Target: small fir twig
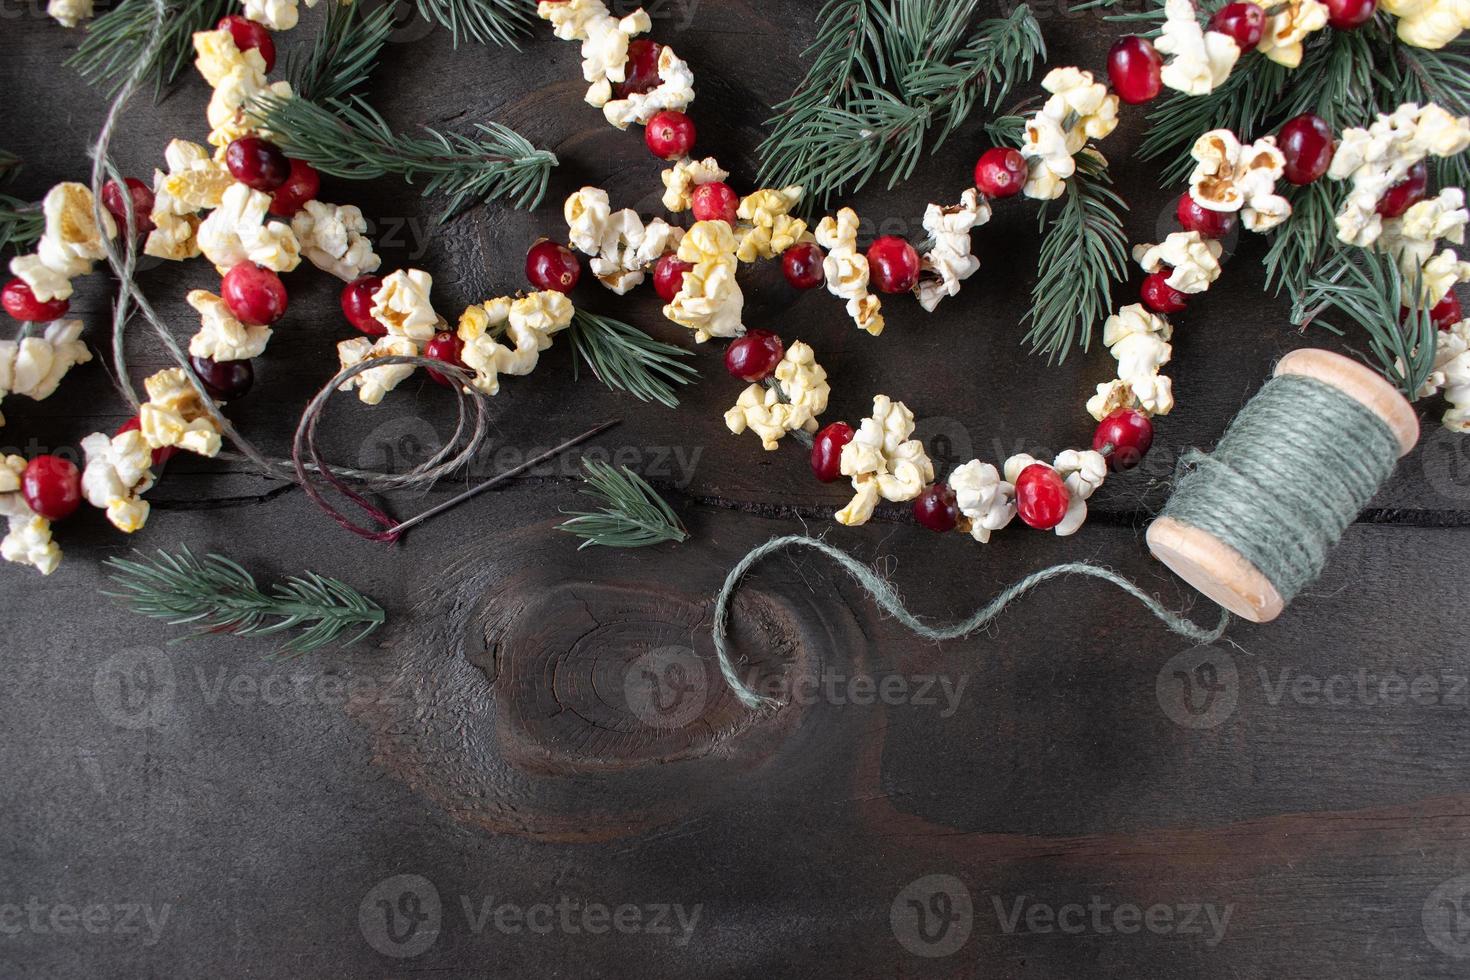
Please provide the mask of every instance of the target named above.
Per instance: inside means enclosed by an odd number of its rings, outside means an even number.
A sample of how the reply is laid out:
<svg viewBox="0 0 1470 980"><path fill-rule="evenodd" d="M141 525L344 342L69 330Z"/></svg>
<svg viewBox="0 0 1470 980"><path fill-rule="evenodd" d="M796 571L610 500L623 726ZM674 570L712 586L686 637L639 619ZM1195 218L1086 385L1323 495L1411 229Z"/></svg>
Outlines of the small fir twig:
<svg viewBox="0 0 1470 980"><path fill-rule="evenodd" d="M156 96L176 79L193 57L192 34L210 29L233 8L232 0L166 0L167 13L159 24L154 0L123 0L118 5L90 22L83 40L66 64L77 69L88 82L114 93L131 72L159 30L164 36L157 52L144 69L144 78L153 84Z"/></svg>
<svg viewBox="0 0 1470 980"><path fill-rule="evenodd" d="M451 32L453 45L457 47L461 37L480 43L488 43L518 49L517 39L527 35L535 19L531 16L537 5L530 0L415 0L418 12L426 20L444 27Z"/></svg>
<svg viewBox="0 0 1470 980"><path fill-rule="evenodd" d="M185 547L173 555L160 550L155 558L139 554L137 560L109 558L110 578L122 591L103 593L122 600L134 612L176 625L193 624L199 627L197 634L222 633L238 636L266 636L300 629L277 652L284 656L297 656L322 648L350 630L357 630L343 645L353 644L376 630L386 620L382 607L341 581L310 572L276 583L269 594L261 590L248 572L237 563L214 553L198 559Z"/></svg>
<svg viewBox="0 0 1470 980"><path fill-rule="evenodd" d="M1470 115L1470 38L1462 36L1443 49L1431 50L1401 43L1396 50L1400 71L1396 92L1398 102L1436 103L1455 116ZM1448 157L1432 157L1429 162L1440 186L1470 187L1470 154L1461 153Z"/></svg>
<svg viewBox="0 0 1470 980"><path fill-rule="evenodd" d="M39 207L9 195L0 194L0 251L11 245L18 251L24 250L41 237L45 226L44 214Z"/></svg>
<svg viewBox="0 0 1470 980"><path fill-rule="evenodd" d="M423 136L394 133L380 114L359 98L320 104L299 98L285 98L265 95L252 104L253 110L290 154L326 173L349 179L368 179L394 174L411 183L423 178L423 195L440 194L449 198L441 222L478 201L487 202L503 198L519 209L536 208L545 194L551 170L559 161L550 151L539 149L514 131L495 123L477 124L474 135L447 134L425 127Z"/></svg>
<svg viewBox="0 0 1470 980"><path fill-rule="evenodd" d="M585 460L584 493L602 506L595 512L566 512L572 517L557 528L585 539L579 549L593 545L621 548L645 547L666 542L684 542L689 534L668 503L644 480L625 466L615 469L602 461Z"/></svg>
<svg viewBox="0 0 1470 980"><path fill-rule="evenodd" d="M1345 315L1368 334L1368 348L1380 371L1413 401L1433 368L1438 335L1429 310L1420 300L1419 283L1405 281L1392 258L1370 250L1343 250L1317 275L1311 278L1293 312L1293 322L1305 327L1316 323L1340 335L1344 331L1321 317L1330 309Z"/></svg>
<svg viewBox="0 0 1470 980"><path fill-rule="evenodd" d="M1288 192L1292 208L1291 218L1270 234L1270 245L1264 261L1268 286L1278 294L1284 290L1294 301L1300 298L1309 280L1336 255L1339 249L1334 219L1343 195L1343 186L1335 181L1321 179Z"/></svg>
<svg viewBox="0 0 1470 980"><path fill-rule="evenodd" d="M654 401L671 408L679 405L674 386L694 383L699 377L697 369L677 359L691 356L687 350L652 338L635 327L622 321L577 309L568 334L577 356L609 389L626 391L642 401ZM574 360L574 373L578 370Z"/></svg>
<svg viewBox="0 0 1470 980"><path fill-rule="evenodd" d="M354 2L345 4L331 0L326 5L325 21L310 50L294 47L286 57L286 74L297 97L319 102L347 98L366 82L375 67L380 52L393 28L396 11L395 3L391 0L365 14L361 4Z"/></svg>
<svg viewBox="0 0 1470 980"><path fill-rule="evenodd" d="M22 161L16 154L0 149L0 181L9 181L18 175L22 168Z"/></svg>

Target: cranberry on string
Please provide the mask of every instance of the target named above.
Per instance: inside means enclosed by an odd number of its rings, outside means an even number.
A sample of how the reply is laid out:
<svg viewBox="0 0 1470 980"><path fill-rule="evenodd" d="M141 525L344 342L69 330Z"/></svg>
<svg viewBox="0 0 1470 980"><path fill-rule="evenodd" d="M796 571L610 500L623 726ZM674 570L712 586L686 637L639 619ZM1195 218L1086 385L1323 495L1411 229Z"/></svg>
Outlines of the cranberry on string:
<svg viewBox="0 0 1470 980"><path fill-rule="evenodd" d="M737 221L738 215L739 198L735 191L724 182L716 181L698 186L691 195L692 211L696 221L724 221L733 225Z"/></svg>
<svg viewBox="0 0 1470 980"><path fill-rule="evenodd" d="M1119 39L1112 47L1108 56L1108 69L1113 88L1122 101L1129 104L1140 104L1153 100L1162 89L1161 73L1163 62L1153 44L1143 37L1130 36Z"/></svg>
<svg viewBox="0 0 1470 980"><path fill-rule="evenodd" d="M1173 270L1165 268L1150 274L1144 279L1140 291L1141 300L1154 312L1166 314L1179 312L1185 309L1188 303L1188 296L1168 284L1167 280Z"/></svg>
<svg viewBox="0 0 1470 980"><path fill-rule="evenodd" d="M373 296L383 286L383 279L375 275L368 275L358 278L345 286L341 295L341 307L346 318L351 325L367 336L384 336L387 332L386 327L372 316Z"/></svg>
<svg viewBox="0 0 1470 980"><path fill-rule="evenodd" d="M538 290L549 290L568 293L575 287L580 277L581 267L576 255L566 246L551 240L544 239L537 242L528 250L525 266L526 277Z"/></svg>
<svg viewBox="0 0 1470 980"><path fill-rule="evenodd" d="M155 197L149 186L137 178L126 177L123 182L133 210L133 233L138 236L153 231L155 226L151 218ZM114 180L108 180L102 188L101 199L104 206L121 227L127 220L126 203L122 187Z"/></svg>
<svg viewBox="0 0 1470 980"><path fill-rule="evenodd" d="M1328 10L1328 22L1335 30L1354 30L1372 20L1377 7L1377 0L1324 0Z"/></svg>
<svg viewBox="0 0 1470 980"><path fill-rule="evenodd" d="M290 164L290 173L286 181L273 192L270 213L282 217L292 217L309 201L315 199L319 190L320 178L316 170L309 165L299 160L291 159Z"/></svg>
<svg viewBox="0 0 1470 980"><path fill-rule="evenodd" d="M758 382L772 375L784 356L784 345L778 336L767 330L752 329L729 345L725 354L725 366L730 375L747 382Z"/></svg>
<svg viewBox="0 0 1470 980"><path fill-rule="evenodd" d="M679 260L674 252L669 252L660 257L654 268L653 282L656 293L667 303L672 303L682 287L685 274L693 268L693 264Z"/></svg>
<svg viewBox="0 0 1470 980"><path fill-rule="evenodd" d="M1232 37L1243 54L1256 48L1264 34L1266 23L1266 14L1264 8L1254 3L1246 2L1233 2L1219 9L1212 17L1209 23L1209 29Z"/></svg>
<svg viewBox="0 0 1470 980"><path fill-rule="evenodd" d="M255 136L244 136L230 142L226 147L225 162L230 174L239 182L259 191L269 192L281 187L292 174L291 163L286 156L275 144Z"/></svg>
<svg viewBox="0 0 1470 980"><path fill-rule="evenodd" d="M462 357L463 343L453 332L440 331L424 347L423 356L435 360L457 367L463 367ZM432 380L445 387L453 387L457 384L455 380L441 372L428 367L427 372Z"/></svg>
<svg viewBox="0 0 1470 980"><path fill-rule="evenodd" d="M244 397L253 386L254 376L253 364L249 359L217 361L204 356L191 356L190 363L207 392L216 400L230 402Z"/></svg>
<svg viewBox="0 0 1470 980"><path fill-rule="evenodd" d="M631 95L647 93L658 86L661 80L658 74L658 64L662 46L646 38L638 38L629 43L627 53L628 57L625 67L625 80L615 86L616 98L623 99Z"/></svg>
<svg viewBox="0 0 1470 980"><path fill-rule="evenodd" d="M889 294L908 292L914 289L918 283L921 270L919 255L910 243L898 236L884 236L875 240L866 253L872 281L878 291Z"/></svg>
<svg viewBox="0 0 1470 980"><path fill-rule="evenodd" d="M30 286L23 280L16 278L6 283L0 290L0 305L14 319L27 322L50 322L63 316L69 311L69 300L63 299L41 301L36 298Z"/></svg>
<svg viewBox="0 0 1470 980"><path fill-rule="evenodd" d="M995 147L984 152L977 162L974 175L975 185L982 194L992 198L1008 198L1023 191L1028 175L1028 167L1025 159L1019 151L1013 148Z"/></svg>
<svg viewBox="0 0 1470 980"><path fill-rule="evenodd" d="M177 447L169 446L152 449L151 458L153 466L161 466L174 456L178 451ZM114 435L121 435L127 432L141 429L141 422L139 416L133 416L122 424L116 431Z"/></svg>
<svg viewBox="0 0 1470 980"><path fill-rule="evenodd" d="M1430 319L1440 331L1449 331L1464 318L1460 302L1455 293L1451 291L1429 311Z"/></svg>
<svg viewBox="0 0 1470 980"><path fill-rule="evenodd" d="M245 262L230 268L221 281L221 297L234 315L244 323L254 325L270 325L276 322L285 314L288 304L287 292L280 278L274 271L250 262Z"/></svg>
<svg viewBox="0 0 1470 980"><path fill-rule="evenodd" d="M1422 159L1414 164L1403 179L1389 188L1376 205L1376 213L1385 218L1399 218L1411 207L1426 198L1428 190L1428 167Z"/></svg>
<svg viewBox="0 0 1470 980"><path fill-rule="evenodd" d="M1093 437L1092 448L1107 458L1109 468L1116 472L1130 469L1138 465L1151 446L1153 439L1153 425L1148 415L1136 409L1124 408L1107 415L1099 424Z"/></svg>
<svg viewBox="0 0 1470 980"><path fill-rule="evenodd" d="M674 110L663 110L653 116L645 129L645 143L655 156L665 160L675 160L690 154L696 143L696 130L693 122L685 113Z"/></svg>
<svg viewBox="0 0 1470 980"><path fill-rule="evenodd" d="M806 290L815 288L825 283L824 256L821 248L815 242L800 242L787 249L782 256L782 272L787 282L796 289Z"/></svg>
<svg viewBox="0 0 1470 980"><path fill-rule="evenodd" d="M1070 503L1070 494L1060 474L1053 468L1041 463L1033 463L1022 470L1018 476L1015 485L1018 516L1028 525L1039 530L1048 530L1057 526L1064 518Z"/></svg>
<svg viewBox="0 0 1470 980"><path fill-rule="evenodd" d="M22 496L32 511L51 522L67 518L78 509L82 499L79 470L72 462L53 455L40 455L29 461L22 474L21 481Z"/></svg>
<svg viewBox="0 0 1470 980"><path fill-rule="evenodd" d="M222 18L216 25L216 29L228 29L235 45L241 52L254 49L259 51L265 64L265 70L268 75L273 69L276 58L274 42L268 29L263 25L238 15L229 15Z"/></svg>
<svg viewBox="0 0 1470 980"><path fill-rule="evenodd" d="M851 426L842 420L829 424L821 429L814 438L811 454L811 465L816 478L820 481L826 483L834 482L841 477L840 464L842 448L850 442L855 434Z"/></svg>
<svg viewBox="0 0 1470 980"><path fill-rule="evenodd" d="M1177 218L1183 230L1198 232L1202 237L1212 239L1224 239L1235 229L1237 222L1237 212L1218 211L1204 207L1187 192L1180 196L1176 209Z"/></svg>
<svg viewBox="0 0 1470 980"><path fill-rule="evenodd" d="M1278 133L1277 144L1285 159L1283 174L1288 181L1297 185L1309 184L1325 174L1331 163L1335 148L1333 132L1325 121L1312 113L1303 113L1286 122Z"/></svg>
<svg viewBox="0 0 1470 980"><path fill-rule="evenodd" d="M960 514L955 493L946 483L936 483L925 488L913 501L913 515L921 526L937 532L946 532L954 529L957 525Z"/></svg>

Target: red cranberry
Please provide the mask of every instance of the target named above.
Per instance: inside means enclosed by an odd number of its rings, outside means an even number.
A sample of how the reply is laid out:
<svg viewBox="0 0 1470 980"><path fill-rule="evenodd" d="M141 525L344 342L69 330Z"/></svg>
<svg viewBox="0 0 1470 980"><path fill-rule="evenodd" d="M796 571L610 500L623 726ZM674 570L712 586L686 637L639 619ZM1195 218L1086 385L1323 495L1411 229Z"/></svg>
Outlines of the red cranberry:
<svg viewBox="0 0 1470 980"><path fill-rule="evenodd" d="M673 110L664 110L652 116L645 130L645 143L655 156L665 160L676 160L689 154L695 145L696 133L694 123L685 113Z"/></svg>
<svg viewBox="0 0 1470 980"><path fill-rule="evenodd" d="M539 290L552 290L564 293L570 292L579 280L581 267L576 255L566 246L552 240L542 240L535 243L527 253L525 268L526 275L531 284Z"/></svg>
<svg viewBox="0 0 1470 980"><path fill-rule="evenodd" d="M383 286L383 279L375 275L366 275L344 286L341 296L341 305L344 315L350 324L367 336L381 336L387 333L386 327L372 316L373 296Z"/></svg>
<svg viewBox="0 0 1470 980"><path fill-rule="evenodd" d="M1235 228L1237 221L1237 212L1219 211L1205 208L1186 191L1178 200L1176 214L1181 227L1186 231L1194 231L1208 239L1222 239L1229 235Z"/></svg>
<svg viewBox="0 0 1470 980"><path fill-rule="evenodd" d="M1025 159L1017 149L994 146L983 153L976 164L974 176L976 186L982 194L992 198L1004 198L1016 195L1022 191L1028 176L1028 167Z"/></svg>
<svg viewBox="0 0 1470 980"><path fill-rule="evenodd" d="M1353 30L1363 25L1373 18L1376 8L1377 0L1325 0L1328 11L1328 21L1333 28L1339 30Z"/></svg>
<svg viewBox="0 0 1470 980"><path fill-rule="evenodd" d="M1135 409L1125 408L1115 411L1104 418L1095 431L1092 448L1107 457L1109 467L1114 471L1121 471L1133 468L1140 462L1151 446L1153 439L1153 425L1148 415Z"/></svg>
<svg viewBox="0 0 1470 980"><path fill-rule="evenodd" d="M1137 104L1148 102L1158 95L1162 88L1161 73L1163 60L1149 40L1137 36L1130 36L1119 39L1112 47L1108 57L1108 69L1114 90L1124 103Z"/></svg>
<svg viewBox="0 0 1470 980"><path fill-rule="evenodd" d="M150 216L154 206L154 194L147 184L137 178L127 177L124 182L133 210L133 230L135 235L145 234L152 231L155 226ZM109 180L104 184L101 196L104 206L113 216L121 227L126 221L126 207L122 187L114 180Z"/></svg>
<svg viewBox="0 0 1470 980"><path fill-rule="evenodd" d="M71 462L53 455L42 455L30 460L23 472L21 480L21 490L24 500L33 512L50 521L60 521L76 511L82 500L79 469Z"/></svg>
<svg viewBox="0 0 1470 980"><path fill-rule="evenodd" d="M742 337L733 341L726 350L725 363L728 372L733 376L747 382L756 382L768 377L774 372L784 356L784 347L779 337L769 331L752 329Z"/></svg>
<svg viewBox="0 0 1470 980"><path fill-rule="evenodd" d="M207 357L191 356L190 362L207 392L215 399L227 402L236 400L245 396L253 385L254 377L253 364L249 359L218 361Z"/></svg>
<svg viewBox="0 0 1470 980"><path fill-rule="evenodd" d="M242 52L251 49L259 50L265 64L266 73L272 72L276 59L274 43L269 30L263 25L238 15L230 15L222 18L217 25L217 29L229 29L235 46Z"/></svg>
<svg viewBox="0 0 1470 980"><path fill-rule="evenodd" d="M911 291L918 283L921 268L918 253L905 239L897 236L883 236L874 241L866 253L872 281L880 292L893 294Z"/></svg>
<svg viewBox="0 0 1470 980"><path fill-rule="evenodd" d="M178 450L176 446L169 446L153 449L151 455L153 466L161 466L174 456ZM141 426L139 416L134 416L122 424L116 431L115 435L121 435L129 431L139 430Z"/></svg>
<svg viewBox="0 0 1470 980"><path fill-rule="evenodd" d="M221 297L234 315L243 323L255 325L272 325L286 313L288 302L287 292L280 278L274 271L247 261L233 267L222 278Z"/></svg>
<svg viewBox="0 0 1470 980"><path fill-rule="evenodd" d="M245 136L234 140L226 147L225 162L230 174L238 181L256 190L269 192L278 189L291 175L291 164L285 155L275 144L255 136Z"/></svg>
<svg viewBox="0 0 1470 980"><path fill-rule="evenodd" d="M1335 151L1333 132L1324 120L1310 113L1304 113L1284 123L1278 135L1278 147L1285 158L1284 175L1289 182L1298 185L1305 185L1319 178L1327 171Z"/></svg>
<svg viewBox="0 0 1470 980"><path fill-rule="evenodd" d="M811 464L815 475L819 481L826 483L834 482L841 476L840 463L842 448L854 438L854 430L845 422L832 422L820 430L814 438L811 456Z"/></svg>
<svg viewBox="0 0 1470 980"><path fill-rule="evenodd" d="M946 532L954 529L960 515L955 494L949 486L940 482L927 487L913 502L913 515L920 525L936 532Z"/></svg>
<svg viewBox="0 0 1470 980"><path fill-rule="evenodd" d="M37 299L29 285L19 278L15 278L6 283L0 290L0 304L11 317L17 320L33 322L48 322L64 316L69 309L69 300L58 299L44 302Z"/></svg>
<svg viewBox="0 0 1470 980"><path fill-rule="evenodd" d="M443 331L438 333L424 346L423 357L441 361L452 366L463 367L462 357L463 343L454 333ZM448 387L453 387L458 383L448 376L431 368L426 370L430 378L439 384Z"/></svg>
<svg viewBox="0 0 1470 980"><path fill-rule="evenodd" d="M1042 530L1052 529L1063 520L1070 503L1070 494L1061 477L1053 468L1040 463L1033 463L1021 471L1015 483L1018 516L1029 526Z"/></svg>
<svg viewBox="0 0 1470 980"><path fill-rule="evenodd" d="M1166 314L1180 312L1186 308L1189 296L1169 285L1166 280L1173 270L1165 268L1146 276L1140 290L1141 299L1153 312Z"/></svg>
<svg viewBox="0 0 1470 980"><path fill-rule="evenodd" d="M693 264L679 260L674 252L664 253L655 265L653 277L654 286L657 293L666 303L672 303L682 286L685 274L693 268Z"/></svg>
<svg viewBox="0 0 1470 980"><path fill-rule="evenodd" d="M788 283L795 288L805 290L814 288L823 284L825 280L824 265L824 256L820 247L814 242L801 242L787 249L782 255L782 271Z"/></svg>
<svg viewBox="0 0 1470 980"><path fill-rule="evenodd" d="M315 169L302 161L292 159L290 163L290 173L286 180L273 192L270 213L282 217L291 217L301 210L305 203L316 198L320 184L320 177Z"/></svg>
<svg viewBox="0 0 1470 980"><path fill-rule="evenodd" d="M625 66L625 81L614 87L618 99L626 98L631 95L645 93L657 87L661 81L658 72L658 63L662 46L646 38L638 38L628 44L628 57Z"/></svg>
<svg viewBox="0 0 1470 980"><path fill-rule="evenodd" d="M692 210L696 221L724 221L733 225L736 221L739 203L739 197L727 184L717 181L698 186L692 194Z"/></svg>
<svg viewBox="0 0 1470 980"><path fill-rule="evenodd" d="M1460 302L1454 292L1448 292L1443 300L1430 309L1430 316L1433 323L1442 331L1448 331L1464 318Z"/></svg>
<svg viewBox="0 0 1470 980"><path fill-rule="evenodd" d="M1428 179L1428 170L1425 162L1421 160L1412 166L1405 177L1386 191L1376 206L1377 213L1385 218L1396 218L1402 216L1409 208L1427 197Z"/></svg>
<svg viewBox="0 0 1470 980"><path fill-rule="evenodd" d="M1214 14L1209 23L1209 29L1232 37L1243 54L1256 48L1264 34L1266 23L1266 17L1264 9L1256 4L1248 2L1234 2L1223 7Z"/></svg>

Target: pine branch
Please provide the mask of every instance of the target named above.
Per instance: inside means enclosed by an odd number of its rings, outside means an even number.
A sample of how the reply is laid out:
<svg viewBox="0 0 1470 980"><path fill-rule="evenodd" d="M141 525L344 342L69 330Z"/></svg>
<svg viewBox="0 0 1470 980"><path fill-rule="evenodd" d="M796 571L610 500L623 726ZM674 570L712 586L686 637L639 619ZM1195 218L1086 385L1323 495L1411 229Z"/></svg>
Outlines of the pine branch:
<svg viewBox="0 0 1470 980"><path fill-rule="evenodd" d="M134 612L174 624L199 624L199 634L224 633L239 636L264 636L299 629L277 652L285 657L309 653L331 643L349 629L361 627L344 645L355 643L377 629L385 620L385 612L375 602L338 580L308 572L276 584L270 594L261 591L252 576L238 564L214 553L198 559L186 547L173 556L161 550L155 559L139 555L137 560L109 558L110 578L122 591L102 593L121 600Z"/></svg>
<svg viewBox="0 0 1470 980"><path fill-rule="evenodd" d="M166 0L167 13L159 24L153 0L122 0L117 6L91 21L77 50L65 63L74 68L91 84L106 87L109 93L117 91L158 31L164 35L161 45L145 69L145 79L153 83L156 98L164 87L172 83L193 58L192 34L198 31L211 29L233 6L231 0Z"/></svg>
<svg viewBox="0 0 1470 980"><path fill-rule="evenodd" d="M655 401L671 408L679 405L673 385L689 384L699 379L698 372L691 366L676 359L691 356L688 350L653 339L628 323L577 309L568 334L575 353L608 388L628 392L641 401Z"/></svg>
<svg viewBox="0 0 1470 980"><path fill-rule="evenodd" d="M346 98L368 80L379 54L393 28L396 11L395 3L390 0L366 14L361 14L362 6L355 2L345 4L327 0L324 26L317 35L309 52L301 48L291 49L286 58L286 73L296 96L318 102Z"/></svg>
<svg viewBox="0 0 1470 980"><path fill-rule="evenodd" d="M415 0L418 12L427 21L438 24L450 30L455 48L462 36L472 41L510 47L518 50L517 39L527 34L534 21L532 13L537 5L530 0Z"/></svg>
<svg viewBox="0 0 1470 980"><path fill-rule="evenodd" d="M0 194L0 251L11 245L19 252L24 250L41 237L45 226L44 215L39 207L9 195Z"/></svg>
<svg viewBox="0 0 1470 980"><path fill-rule="evenodd" d="M1441 50L1431 50L1400 43L1395 51L1400 72L1396 80L1395 102L1434 102L1455 116L1470 115L1470 39L1464 35ZM1430 162L1439 186L1470 187L1470 155L1461 153L1447 158L1431 157Z"/></svg>
<svg viewBox="0 0 1470 980"><path fill-rule="evenodd" d="M1029 326L1025 339L1034 352L1044 352L1051 361L1062 361L1074 345L1088 351L1094 327L1112 311L1112 283L1126 280L1128 259L1127 240L1120 212L1128 210L1126 203L1106 185L1111 183L1105 163L1085 149L1077 157L1077 169L1061 198L1043 205L1039 219L1043 239L1038 256L1038 276L1026 322Z"/></svg>
<svg viewBox="0 0 1470 980"><path fill-rule="evenodd" d="M1290 218L1271 233L1271 243L1264 261L1268 286L1278 295L1283 289L1295 300L1299 299L1311 278L1337 254L1339 248L1334 219L1344 193L1342 185L1331 180L1321 179L1304 186L1292 189L1289 194L1292 210Z"/></svg>
<svg viewBox="0 0 1470 980"><path fill-rule="evenodd" d="M571 518L557 527L585 539L579 549L593 545L622 548L644 547L669 541L680 543L688 538L688 532L670 506L640 477L624 466L615 471L609 464L589 459L583 463L586 471L584 493L602 506L595 512L570 512Z"/></svg>
<svg viewBox="0 0 1470 980"><path fill-rule="evenodd" d="M1317 323L1341 335L1344 331L1320 318L1323 313L1333 309L1351 319L1368 334L1370 351L1380 371L1413 401L1433 367L1438 333L1428 310L1421 301L1418 283L1405 282L1393 258L1377 252L1356 249L1351 252L1342 249L1330 263L1307 283L1302 298L1293 310L1293 321L1303 327Z"/></svg>
<svg viewBox="0 0 1470 980"><path fill-rule="evenodd" d="M368 179L395 174L409 183L424 177L423 195L440 194L449 197L441 222L477 201L486 202L504 198L519 209L534 209L544 197L551 169L559 163L554 153L537 149L523 137L500 124L476 124L476 135L445 134L425 126L424 137L393 133L384 118L358 97L319 104L300 98L282 98L270 95L251 104L265 126L292 155L331 175L352 179Z"/></svg>
<svg viewBox="0 0 1470 980"><path fill-rule="evenodd" d="M18 156L8 151L0 150L0 181L9 181L18 175L22 168L22 162Z"/></svg>
<svg viewBox="0 0 1470 980"><path fill-rule="evenodd" d="M793 96L776 106L769 136L761 143L759 183L770 186L801 185L807 189L806 201L826 207L835 194L859 189L880 173L889 173L888 187L908 178L926 152L933 152L978 105L998 106L1046 53L1038 24L1024 3L1007 18L984 21L966 36L964 30L979 0L830 0L819 15L819 39L806 53L816 60Z"/></svg>

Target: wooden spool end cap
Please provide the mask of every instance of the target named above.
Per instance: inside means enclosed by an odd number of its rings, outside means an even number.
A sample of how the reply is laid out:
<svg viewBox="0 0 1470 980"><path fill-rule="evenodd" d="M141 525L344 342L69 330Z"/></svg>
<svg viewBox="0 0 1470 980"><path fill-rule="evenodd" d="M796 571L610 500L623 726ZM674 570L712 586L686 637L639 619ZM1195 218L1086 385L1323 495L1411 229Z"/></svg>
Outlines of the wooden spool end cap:
<svg viewBox="0 0 1470 980"><path fill-rule="evenodd" d="M1275 376L1290 375L1305 376L1335 387L1379 416L1398 440L1400 447L1400 457L1408 453L1418 441L1420 430L1417 414L1401 393L1380 374L1366 366L1343 355L1321 349L1305 348L1290 352L1279 361L1274 372Z"/></svg>
<svg viewBox="0 0 1470 980"><path fill-rule="evenodd" d="M1147 528L1146 541L1151 553L1177 575L1201 593L1236 615L1256 623L1268 622L1280 615L1285 604L1278 590L1257 568L1236 550L1207 532L1164 516L1154 522Z"/></svg>

